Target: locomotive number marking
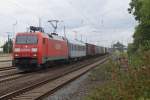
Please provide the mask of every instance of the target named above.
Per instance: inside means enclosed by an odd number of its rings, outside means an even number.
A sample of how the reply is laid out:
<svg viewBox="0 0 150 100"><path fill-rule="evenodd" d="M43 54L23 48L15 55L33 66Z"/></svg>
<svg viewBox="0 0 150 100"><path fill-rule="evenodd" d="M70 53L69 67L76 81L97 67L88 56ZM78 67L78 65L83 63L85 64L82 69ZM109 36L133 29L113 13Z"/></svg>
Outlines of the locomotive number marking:
<svg viewBox="0 0 150 100"><path fill-rule="evenodd" d="M61 49L61 45L59 44L55 44L55 48L56 50L60 50Z"/></svg>
<svg viewBox="0 0 150 100"><path fill-rule="evenodd" d="M29 52L31 50L27 48L24 48L19 51L25 52Z"/></svg>

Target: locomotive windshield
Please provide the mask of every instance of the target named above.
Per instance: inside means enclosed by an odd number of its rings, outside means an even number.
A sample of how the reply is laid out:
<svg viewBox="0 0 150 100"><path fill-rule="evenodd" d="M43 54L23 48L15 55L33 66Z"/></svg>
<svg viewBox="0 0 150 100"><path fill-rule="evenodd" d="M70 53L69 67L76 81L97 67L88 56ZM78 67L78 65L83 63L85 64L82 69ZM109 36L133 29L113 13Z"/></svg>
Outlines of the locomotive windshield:
<svg viewBox="0 0 150 100"><path fill-rule="evenodd" d="M27 35L29 36L23 35L19 36L17 36L16 39L16 44L37 44L38 41L37 36L31 36Z"/></svg>

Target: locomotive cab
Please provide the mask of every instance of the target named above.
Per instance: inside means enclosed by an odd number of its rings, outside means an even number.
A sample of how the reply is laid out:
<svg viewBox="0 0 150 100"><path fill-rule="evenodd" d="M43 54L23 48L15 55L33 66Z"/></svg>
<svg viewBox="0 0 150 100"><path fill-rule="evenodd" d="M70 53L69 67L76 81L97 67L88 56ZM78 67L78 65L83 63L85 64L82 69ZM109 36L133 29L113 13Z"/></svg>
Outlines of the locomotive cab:
<svg viewBox="0 0 150 100"><path fill-rule="evenodd" d="M13 61L14 67L15 65L18 69L22 70L26 69L27 71L29 67L29 69L37 68L34 66L37 66L38 62L38 42L39 38L38 40L38 35L34 33L20 33L16 35L16 40L15 38L13 52L14 52L13 56L14 60ZM30 65L32 66L29 66ZM32 67L34 68L31 68Z"/></svg>

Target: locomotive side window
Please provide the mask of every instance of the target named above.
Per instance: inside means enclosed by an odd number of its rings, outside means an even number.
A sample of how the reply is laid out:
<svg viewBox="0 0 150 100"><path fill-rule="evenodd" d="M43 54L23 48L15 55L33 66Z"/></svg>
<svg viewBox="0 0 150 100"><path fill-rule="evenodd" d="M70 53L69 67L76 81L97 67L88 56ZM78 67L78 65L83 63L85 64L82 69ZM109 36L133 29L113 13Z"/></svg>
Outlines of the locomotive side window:
<svg viewBox="0 0 150 100"><path fill-rule="evenodd" d="M37 36L27 36L23 35L21 36L17 36L16 39L16 44L37 44L38 42Z"/></svg>

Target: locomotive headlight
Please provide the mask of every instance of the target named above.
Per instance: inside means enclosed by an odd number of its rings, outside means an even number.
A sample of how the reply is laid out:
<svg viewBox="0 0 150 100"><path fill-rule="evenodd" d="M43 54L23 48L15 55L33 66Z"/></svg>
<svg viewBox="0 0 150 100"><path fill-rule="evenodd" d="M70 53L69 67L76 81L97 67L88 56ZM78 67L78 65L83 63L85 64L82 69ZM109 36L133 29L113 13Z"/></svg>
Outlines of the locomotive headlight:
<svg viewBox="0 0 150 100"><path fill-rule="evenodd" d="M37 48L32 48L32 52L37 52Z"/></svg>
<svg viewBox="0 0 150 100"><path fill-rule="evenodd" d="M35 54L32 56L36 57L38 55Z"/></svg>
<svg viewBox="0 0 150 100"><path fill-rule="evenodd" d="M14 51L16 52L20 52L20 48L15 48Z"/></svg>
<svg viewBox="0 0 150 100"><path fill-rule="evenodd" d="M20 55L16 54L15 54L16 57Z"/></svg>

